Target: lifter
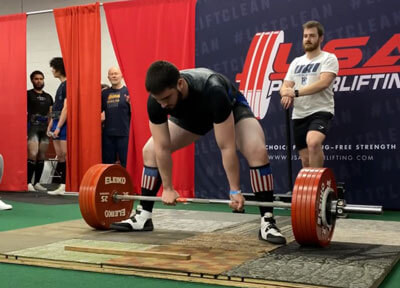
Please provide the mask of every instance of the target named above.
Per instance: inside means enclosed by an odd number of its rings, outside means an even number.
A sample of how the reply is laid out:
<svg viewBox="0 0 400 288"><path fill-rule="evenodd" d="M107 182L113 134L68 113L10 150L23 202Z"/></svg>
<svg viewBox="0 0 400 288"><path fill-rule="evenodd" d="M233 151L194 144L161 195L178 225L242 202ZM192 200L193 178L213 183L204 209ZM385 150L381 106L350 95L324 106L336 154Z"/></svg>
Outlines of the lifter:
<svg viewBox="0 0 400 288"><path fill-rule="evenodd" d="M228 179L230 191L231 207L237 210L242 210L245 200L240 190L239 163L237 153L237 148L244 155L250 167L250 175L252 187L256 200L264 202L273 202L273 179L265 142L265 137L262 127L255 117L242 93L223 75L205 68L198 68L179 71L173 64L163 61L157 61L152 64L148 70L145 83L149 96L147 106L150 123L150 129L152 136L145 145L143 149L143 158L144 166L142 178L142 196L155 196L162 183L163 187L162 201L167 205L174 205L179 195L172 185L172 153L192 143L213 129L218 146L221 152L223 165ZM140 231L153 229L152 218L153 201L141 201L142 211L128 219L111 225L112 229L123 231ZM259 207L261 219L259 235L261 239L276 244L285 244L286 240L275 224L272 207Z"/></svg>

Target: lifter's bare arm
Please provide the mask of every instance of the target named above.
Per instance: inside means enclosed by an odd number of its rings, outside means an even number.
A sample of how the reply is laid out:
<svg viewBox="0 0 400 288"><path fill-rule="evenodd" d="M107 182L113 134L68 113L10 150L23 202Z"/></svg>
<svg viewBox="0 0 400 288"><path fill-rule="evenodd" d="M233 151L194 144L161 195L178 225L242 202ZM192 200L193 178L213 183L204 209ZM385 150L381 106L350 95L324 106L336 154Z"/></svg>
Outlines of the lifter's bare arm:
<svg viewBox="0 0 400 288"><path fill-rule="evenodd" d="M239 162L236 150L235 131L235 127L233 113L231 113L229 117L223 122L218 124L214 124L214 130L217 143L219 148L221 152L224 169L226 173L230 187L230 190L234 190L236 191L240 189L240 173ZM244 198L240 193L235 195L231 196L232 201L230 205L233 208L237 210L242 210L244 202Z"/></svg>
<svg viewBox="0 0 400 288"><path fill-rule="evenodd" d="M154 124L150 122L150 129L153 139L157 165L161 178L162 178L163 188L162 200L164 204L173 205L177 202L174 201L180 196L173 187L172 182L172 147L171 142L170 135L167 122L160 124Z"/></svg>

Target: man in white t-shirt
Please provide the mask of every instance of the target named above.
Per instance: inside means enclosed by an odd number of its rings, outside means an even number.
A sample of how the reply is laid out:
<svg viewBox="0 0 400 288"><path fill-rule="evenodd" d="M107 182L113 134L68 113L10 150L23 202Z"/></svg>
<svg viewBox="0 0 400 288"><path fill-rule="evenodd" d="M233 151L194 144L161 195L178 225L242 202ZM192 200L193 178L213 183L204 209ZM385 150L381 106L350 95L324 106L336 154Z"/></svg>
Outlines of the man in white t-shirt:
<svg viewBox="0 0 400 288"><path fill-rule="evenodd" d="M332 119L334 115L334 106L333 83L339 69L338 61L335 55L321 50L321 44L323 40L324 30L323 26L317 21L307 21L303 26L303 46L305 53L303 56L295 58L292 62L287 73L280 91L281 97L281 103L286 110L293 104L293 112L292 116L294 131L294 139L296 147L301 158L303 167L323 167L324 159L324 154L322 148L322 144L326 137Z"/></svg>

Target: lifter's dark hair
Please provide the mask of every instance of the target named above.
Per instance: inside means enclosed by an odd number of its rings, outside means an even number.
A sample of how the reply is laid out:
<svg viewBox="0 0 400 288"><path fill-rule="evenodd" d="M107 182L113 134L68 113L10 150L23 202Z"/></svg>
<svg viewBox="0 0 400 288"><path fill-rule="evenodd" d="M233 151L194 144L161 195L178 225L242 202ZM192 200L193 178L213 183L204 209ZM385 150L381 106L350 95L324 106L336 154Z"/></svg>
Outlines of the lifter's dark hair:
<svg viewBox="0 0 400 288"><path fill-rule="evenodd" d="M323 36L324 34L324 28L321 23L317 22L319 21L312 20L303 24L303 30L306 29L315 28L313 27L317 28L318 33L319 37Z"/></svg>
<svg viewBox="0 0 400 288"><path fill-rule="evenodd" d="M145 86L148 92L154 94L158 94L168 88L174 88L177 86L178 80L180 77L180 73L178 69L172 63L165 61L156 61L151 64L148 70L146 75Z"/></svg>
<svg viewBox="0 0 400 288"><path fill-rule="evenodd" d="M32 81L34 77L34 76L39 74L40 75L44 78L44 74L40 71L38 70L33 71L30 75L30 80Z"/></svg>
<svg viewBox="0 0 400 288"><path fill-rule="evenodd" d="M63 75L64 76L66 76L65 67L64 68L63 58L59 57L54 57L50 62L50 67L51 67L56 71L57 71Z"/></svg>

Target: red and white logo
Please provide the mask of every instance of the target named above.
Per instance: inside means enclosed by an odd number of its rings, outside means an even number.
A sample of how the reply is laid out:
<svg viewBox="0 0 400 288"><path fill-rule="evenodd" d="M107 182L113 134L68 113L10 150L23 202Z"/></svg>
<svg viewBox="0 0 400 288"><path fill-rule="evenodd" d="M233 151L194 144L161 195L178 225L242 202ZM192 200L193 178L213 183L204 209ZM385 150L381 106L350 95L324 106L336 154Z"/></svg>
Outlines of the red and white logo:
<svg viewBox="0 0 400 288"><path fill-rule="evenodd" d="M246 98L256 117L259 118L264 118L268 109L271 94L269 93L271 86L270 74L274 72L273 65L279 46L284 40L284 31L276 31L274 32L268 32L258 33L254 36L249 48L242 73L236 75L236 80L239 84L239 89Z"/></svg>
<svg viewBox="0 0 400 288"><path fill-rule="evenodd" d="M361 47L366 46L370 38L369 36L335 39L328 41L322 50L335 54L339 62L339 72L332 89L336 92L358 91L367 86L372 90L400 89L400 33L394 35L385 43L367 60L362 65L364 53ZM236 74L236 80L239 84L239 89L244 95L257 118L263 119L267 113L272 93L280 90L284 78L289 67L288 58L290 51L292 47L292 43L284 43L284 31L267 32L256 33L252 40L247 54L242 73Z"/></svg>

